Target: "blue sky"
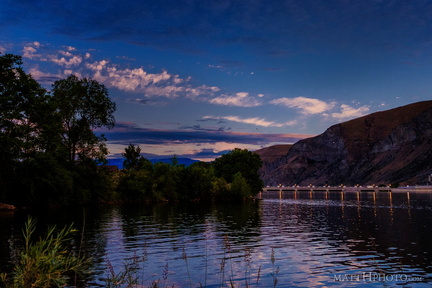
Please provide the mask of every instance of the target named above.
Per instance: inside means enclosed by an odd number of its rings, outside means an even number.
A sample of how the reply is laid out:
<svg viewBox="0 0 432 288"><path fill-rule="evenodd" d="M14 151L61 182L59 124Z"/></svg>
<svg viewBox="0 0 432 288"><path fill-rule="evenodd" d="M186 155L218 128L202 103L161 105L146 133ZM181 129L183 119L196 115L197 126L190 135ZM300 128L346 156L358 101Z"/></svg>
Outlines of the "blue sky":
<svg viewBox="0 0 432 288"><path fill-rule="evenodd" d="M302 1L232 0L112 1L2 0L0 4L0 52L23 55L24 69L47 88L55 81L71 74L92 78L107 86L111 98L117 103L116 128L105 132L112 157L117 157L129 143L138 144L147 157L158 155L175 155L208 160L236 147L254 150L275 144L293 143L303 138L322 133L331 125L374 112L429 99L432 89L432 1Z"/></svg>

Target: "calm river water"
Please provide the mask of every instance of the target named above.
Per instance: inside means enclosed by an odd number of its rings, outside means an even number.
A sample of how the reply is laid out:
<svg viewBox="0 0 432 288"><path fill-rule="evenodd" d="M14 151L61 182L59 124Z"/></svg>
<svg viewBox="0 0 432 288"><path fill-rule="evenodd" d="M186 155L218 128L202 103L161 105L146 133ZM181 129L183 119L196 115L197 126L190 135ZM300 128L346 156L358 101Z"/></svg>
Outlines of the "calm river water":
<svg viewBox="0 0 432 288"><path fill-rule="evenodd" d="M116 273L120 272L125 262L138 259L136 274L143 288L158 280L160 287L228 287L230 282L236 287L325 287L329 286L354 287L430 287L432 283L432 193L395 193L379 192L345 193L344 198L338 193L315 192L312 196L309 192L285 192L281 195L277 192L269 192L262 199L253 203L237 205L215 205L168 203L137 205L114 205L35 212L0 213L0 267L7 270L9 260L14 257L12 248L20 245L21 229L29 213L36 217L41 228L49 224L65 225L74 222L76 228L85 233L76 236L77 247L83 236L82 249L94 259L94 275L87 287L104 287L110 263Z"/></svg>

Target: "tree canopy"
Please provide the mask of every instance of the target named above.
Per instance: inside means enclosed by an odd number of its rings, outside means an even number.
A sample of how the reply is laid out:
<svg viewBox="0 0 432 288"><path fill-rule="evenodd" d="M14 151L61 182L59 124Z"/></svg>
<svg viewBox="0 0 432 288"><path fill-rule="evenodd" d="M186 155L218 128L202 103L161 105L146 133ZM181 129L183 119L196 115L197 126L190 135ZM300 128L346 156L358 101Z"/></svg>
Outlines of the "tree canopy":
<svg viewBox="0 0 432 288"><path fill-rule="evenodd" d="M216 159L214 162L215 171L217 176L222 177L229 183L233 182L234 178L239 177L236 173L240 173L242 177L244 177L250 187L250 194L253 196L260 192L263 187L263 183L259 176L258 171L262 164L261 157L257 154L252 152L245 149L235 148L228 153Z"/></svg>
<svg viewBox="0 0 432 288"><path fill-rule="evenodd" d="M52 99L56 104L57 112L61 121L63 129L62 135L63 143L67 149L69 161L73 162L80 158L86 158L94 156L95 147L105 138L95 136L93 129L103 127L110 128L114 127L115 121L113 114L116 109L115 103L111 101L108 95L108 91L105 86L94 80L85 78L80 79L74 75L71 75L65 79L55 81L52 90L53 95Z"/></svg>

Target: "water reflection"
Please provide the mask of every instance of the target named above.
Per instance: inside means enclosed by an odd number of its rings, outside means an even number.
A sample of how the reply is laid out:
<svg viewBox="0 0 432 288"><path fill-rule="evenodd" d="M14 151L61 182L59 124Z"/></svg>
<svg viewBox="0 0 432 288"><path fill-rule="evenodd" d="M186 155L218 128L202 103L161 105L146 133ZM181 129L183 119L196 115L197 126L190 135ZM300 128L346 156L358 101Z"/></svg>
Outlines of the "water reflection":
<svg viewBox="0 0 432 288"><path fill-rule="evenodd" d="M149 285L153 281L158 281L165 286L183 287L188 286L227 287L230 280L238 287L272 287L276 278L278 282L277 287L365 286L404 285L411 287L428 287L432 282L432 246L430 242L432 231L432 194L373 192L336 193L303 191L283 192L276 191L265 194L262 201L240 205L207 205L196 203L170 203L90 207L77 209L39 212L31 212L39 219L39 223L55 223L61 226L74 221L77 228L84 231L83 235L77 235L76 241L88 254L93 256L95 264L95 276L89 283L89 287L103 287L107 269L107 259L118 272L125 260L137 257L144 260L138 273L142 285ZM19 245L19 234L27 213L19 212L12 216L0 215L1 242L10 244L1 246L0 259L10 259L11 248ZM393 279L371 279L377 275L393 275ZM355 275L364 277L370 275L368 279L355 278ZM402 278L396 279L396 275L406 275Z"/></svg>

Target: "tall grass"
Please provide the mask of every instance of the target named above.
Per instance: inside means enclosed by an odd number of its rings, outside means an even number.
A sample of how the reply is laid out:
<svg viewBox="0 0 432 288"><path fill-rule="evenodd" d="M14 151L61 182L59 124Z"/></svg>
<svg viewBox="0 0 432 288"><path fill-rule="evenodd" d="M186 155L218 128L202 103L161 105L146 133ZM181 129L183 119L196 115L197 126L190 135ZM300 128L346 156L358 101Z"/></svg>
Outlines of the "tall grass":
<svg viewBox="0 0 432 288"><path fill-rule="evenodd" d="M275 255L274 248L272 248L271 257L272 268L272 272L271 274L273 278L273 287L276 287L278 283L278 279L277 276L279 272L279 266L275 267L275 263L276 259Z"/></svg>
<svg viewBox="0 0 432 288"><path fill-rule="evenodd" d="M40 288L63 287L80 287L86 275L90 276L91 259L82 255L79 248L77 255L71 248L72 235L77 231L70 225L58 230L55 225L48 228L45 236L40 238L36 241L32 241L36 230L36 221L29 216L23 231L23 246L10 274L0 273L0 287L11 288L25 288L29 287ZM105 280L105 288L134 288L138 287L161 288L175 287L168 284L169 267L168 262L164 266L161 279L153 280L148 286L144 286L145 278L145 264L147 260L147 247L145 244L143 255L139 256L135 254L130 260L126 261L120 269L116 271L109 260L107 260L107 276ZM220 287L245 287L258 286L261 275L261 264L256 272L256 280L252 279L252 254L250 248L245 248L243 257L244 265L244 285L240 284L234 277L233 252L227 237L224 238L224 251L220 264ZM188 255L183 247L182 256L186 267L189 287L206 287L207 283L207 275L203 285L202 283L193 284L189 270ZM272 264L271 274L273 287L277 287L279 268L275 265L276 259L274 249L272 249L270 260ZM207 273L207 250L205 273Z"/></svg>
<svg viewBox="0 0 432 288"><path fill-rule="evenodd" d="M139 281L138 272L139 269L143 270L145 265L146 257L137 258L136 256L125 262L123 267L120 271L116 272L108 260L108 276L105 280L105 287L110 288L169 288L180 287L168 284L168 261L164 266L161 278L154 280L146 286L143 282L147 282L141 276L141 282ZM243 260L245 265L244 278L244 285L234 278L234 268L232 258L232 250L227 238L225 238L224 245L224 253L221 259L219 272L220 276L220 284L212 284L212 287L226 287L230 288L243 287L260 287L259 283L262 271L262 264L255 272L256 280L252 279L252 254L250 248L245 248ZM205 276L204 286L201 282L193 283L190 274L187 255L183 247L181 259L184 259L188 281L182 287L206 287L207 283L207 275L203 275ZM273 288L277 286L279 281L277 277L279 272L279 268L276 264L275 250L272 247L270 260L272 264L270 275L272 279ZM207 272L207 265L204 270Z"/></svg>
<svg viewBox="0 0 432 288"><path fill-rule="evenodd" d="M89 268L91 259L84 256L77 255L70 249L70 245L72 238L72 234L76 232L71 225L59 230L55 226L49 227L46 235L35 242L32 241L36 227L36 222L33 218L29 217L26 223L23 231L24 245L23 249L19 252L19 256L10 274L2 273L0 279L4 287L11 288L34 287L34 288L63 287L67 285L71 285L78 286L78 280L90 272Z"/></svg>

